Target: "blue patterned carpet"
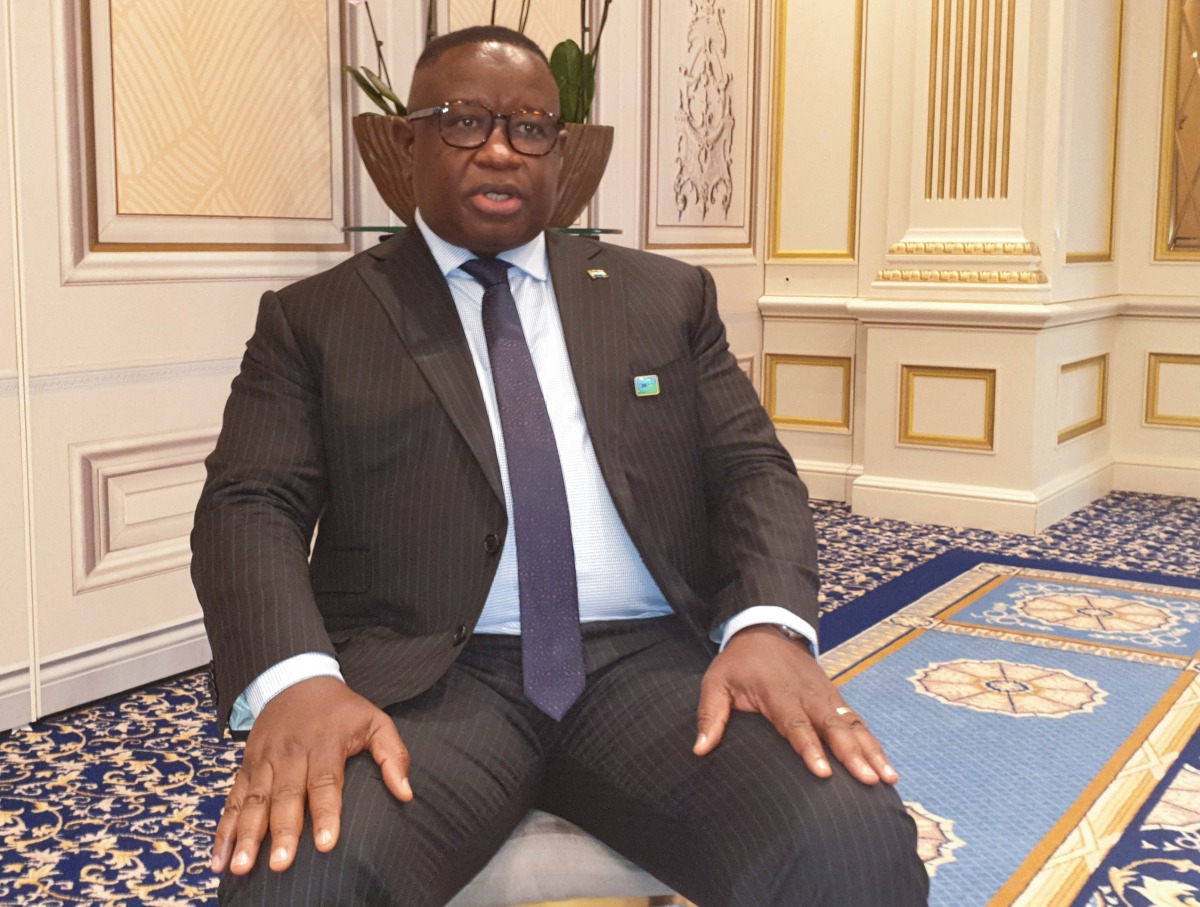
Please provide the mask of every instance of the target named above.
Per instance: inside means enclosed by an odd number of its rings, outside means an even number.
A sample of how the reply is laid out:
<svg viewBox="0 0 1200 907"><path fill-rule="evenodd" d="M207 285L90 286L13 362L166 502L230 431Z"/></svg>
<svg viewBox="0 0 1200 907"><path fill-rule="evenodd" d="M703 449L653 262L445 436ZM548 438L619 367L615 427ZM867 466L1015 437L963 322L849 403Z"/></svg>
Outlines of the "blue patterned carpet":
<svg viewBox="0 0 1200 907"><path fill-rule="evenodd" d="M1010 694L1043 678L1020 669L1036 659L982 650L990 610L1010 621L1004 633L1033 633L1018 622L1057 619L1064 605L1050 600L1033 616L1009 613L1004 598L974 601L954 615L955 632L926 632L869 672L842 666L848 694L871 717L904 775L902 793L924 820L936 904L973 907L982 885L1010 878L1013 863L1036 883L1050 852L1034 867L1028 854L1062 823L1054 812L1077 811L1083 799L1102 800L1093 779L1112 771L1115 752L1136 738L1144 748L1163 721L1147 722L1146 715L1175 711L1184 694L1164 705L1184 673L1196 673L1191 659L1182 671L1163 651L1197 651L1189 599L1165 589L1170 577L1200 577L1200 500L1122 493L1108 496L1034 537L871 520L853 516L843 505L816 502L827 618L823 632L846 638L908 600L880 606L864 595L949 551L970 551L1011 558L1066 562L1083 575L1097 568L1159 574L1157 596L1170 601L1178 621L1170 627L1141 627L1160 642L1124 646L1141 655L1099 659L1084 631L1064 631L1054 647L1015 643L1056 658L1057 684L1042 700L1068 702L1075 711L1057 719L1043 715L1009 716L1004 732L968 758L936 759L976 735L978 709L941 704L934 693L950 698L961 675L928 673L957 661L1014 663L1002 677L976 675L972 682L999 684ZM0 736L0 905L144 905L166 907L212 903L215 884L207 870L209 839L238 759L238 746L219 736L201 675L188 675ZM1087 907L1200 904L1200 749L1192 727L1180 726L1162 750L1173 754L1138 777L1137 797L1117 798L1118 825L1076 862L1075 893L1025 903ZM874 704L900 691L931 713L917 721L906 711L902 727L891 727ZM1104 714L1095 740L1072 734L1069 719ZM923 747L901 758L902 736L916 728ZM1132 600L1121 608L1134 625L1151 619ZM953 889L950 882L968 866L975 888ZM1041 804L1052 787L1069 791L1054 808ZM1018 781L1024 800L1005 795L1004 778ZM986 847L979 832L981 822L999 832ZM956 791L972 818L942 792ZM1069 581L1055 575L1031 580L1048 584ZM869 680L887 690L857 689ZM1179 646L1165 644L1174 629Z"/></svg>

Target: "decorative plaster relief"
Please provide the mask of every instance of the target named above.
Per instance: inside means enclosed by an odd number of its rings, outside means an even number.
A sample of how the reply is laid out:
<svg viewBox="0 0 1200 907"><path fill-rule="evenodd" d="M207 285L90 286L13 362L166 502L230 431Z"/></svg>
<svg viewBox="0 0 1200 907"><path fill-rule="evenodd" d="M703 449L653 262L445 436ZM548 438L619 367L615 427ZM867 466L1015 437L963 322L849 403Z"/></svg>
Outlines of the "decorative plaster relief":
<svg viewBox="0 0 1200 907"><path fill-rule="evenodd" d="M758 62L755 49L758 2L733 4L725 0L690 0L685 4L655 4L652 16L651 78L647 96L649 136L647 176L650 205L646 243L650 247L701 248L739 248L751 246L753 215L753 106Z"/></svg>
<svg viewBox="0 0 1200 907"><path fill-rule="evenodd" d="M707 220L710 208L720 207L723 217L728 216L733 196L733 144L735 125L731 87L735 76L726 67L728 40L724 23L725 9L714 0L691 0L692 19L688 29L689 64L678 69L685 82L679 89L679 104L674 118L678 135L675 162L678 168L674 183L675 206L681 221L689 206L698 207L701 221Z"/></svg>
<svg viewBox="0 0 1200 907"><path fill-rule="evenodd" d="M204 460L215 444L217 430L212 428L154 436L70 445L74 592L78 593L185 567L190 561L189 536L194 508L204 479Z"/></svg>
<svg viewBox="0 0 1200 907"><path fill-rule="evenodd" d="M931 0L925 177L926 200L1008 198L1011 153L1015 23L1017 0Z"/></svg>

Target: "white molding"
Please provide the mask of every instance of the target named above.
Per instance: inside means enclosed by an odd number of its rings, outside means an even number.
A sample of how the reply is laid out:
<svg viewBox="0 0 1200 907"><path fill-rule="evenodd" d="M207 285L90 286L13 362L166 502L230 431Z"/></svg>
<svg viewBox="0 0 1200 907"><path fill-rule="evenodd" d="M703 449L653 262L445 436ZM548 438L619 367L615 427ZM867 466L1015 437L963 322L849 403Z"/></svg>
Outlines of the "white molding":
<svg viewBox="0 0 1200 907"><path fill-rule="evenodd" d="M182 568L190 562L189 536L194 502L182 510L164 512L148 519L130 519L125 511L125 502L138 494L163 493L169 497L178 497L178 487L195 484L197 496L203 480L203 461L215 444L218 428L206 428L165 434L70 445L72 568L74 593L100 588Z"/></svg>
<svg viewBox="0 0 1200 907"><path fill-rule="evenodd" d="M869 517L901 520L951 526L986 528L993 531L1033 534L1037 532L1037 498L1033 491L906 479L893 477L862 475L853 482L851 500L853 512Z"/></svg>
<svg viewBox="0 0 1200 907"><path fill-rule="evenodd" d="M32 376L29 381L31 393L70 392L80 390L139 384L161 383L165 381L227 376L231 378L237 373L241 360L234 358L167 364L123 366L106 369L95 369L83 371L68 371Z"/></svg>
<svg viewBox="0 0 1200 907"><path fill-rule="evenodd" d="M66 285L160 283L205 283L219 280L240 281L265 280L291 282L331 268L351 255L353 250L299 252L276 250L264 247L263 251L194 252L176 251L146 252L118 252L88 251L75 254L63 241L62 280ZM64 225L61 232L66 233L70 228Z"/></svg>
<svg viewBox="0 0 1200 907"><path fill-rule="evenodd" d="M1035 494L1039 500L1037 516L1037 532L1114 490L1114 464L1110 456L1100 462L1086 464L1035 489Z"/></svg>
<svg viewBox="0 0 1200 907"><path fill-rule="evenodd" d="M41 716L57 712L200 666L208 662L211 657L202 618L197 616L149 630L141 634L129 634L96 642L46 660L40 665L41 693Z"/></svg>
<svg viewBox="0 0 1200 907"><path fill-rule="evenodd" d="M646 247L652 251L696 266L713 267L747 266L758 267L759 263L752 248L748 246L723 248L679 247L656 245ZM698 227L693 229L700 230L713 228Z"/></svg>
<svg viewBox="0 0 1200 907"><path fill-rule="evenodd" d="M846 464L821 461L795 459L794 463L798 472L808 489L811 498L830 501L844 502L849 500L852 483L861 473L861 468Z"/></svg>
<svg viewBox="0 0 1200 907"><path fill-rule="evenodd" d="M1117 460L1114 464L1114 488L1119 490L1168 495L1200 497L1200 466L1194 461L1181 462L1164 459L1143 458L1138 460Z"/></svg>
<svg viewBox="0 0 1200 907"><path fill-rule="evenodd" d="M29 723L33 717L30 686L31 682L31 673L29 664L25 662L0 670L0 731L9 730Z"/></svg>

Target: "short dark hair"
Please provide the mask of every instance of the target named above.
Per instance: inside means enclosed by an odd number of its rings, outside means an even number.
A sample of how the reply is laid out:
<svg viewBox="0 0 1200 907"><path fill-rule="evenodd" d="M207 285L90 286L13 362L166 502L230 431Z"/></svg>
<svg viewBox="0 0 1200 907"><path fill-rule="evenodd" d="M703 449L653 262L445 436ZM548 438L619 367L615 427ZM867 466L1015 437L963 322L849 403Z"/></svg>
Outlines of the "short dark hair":
<svg viewBox="0 0 1200 907"><path fill-rule="evenodd" d="M543 62L549 70L549 61L541 47L534 41L519 31L501 25L477 25L450 32L432 39L425 47L417 61L414 72L434 65L444 53L456 47L492 42L514 46L528 51Z"/></svg>

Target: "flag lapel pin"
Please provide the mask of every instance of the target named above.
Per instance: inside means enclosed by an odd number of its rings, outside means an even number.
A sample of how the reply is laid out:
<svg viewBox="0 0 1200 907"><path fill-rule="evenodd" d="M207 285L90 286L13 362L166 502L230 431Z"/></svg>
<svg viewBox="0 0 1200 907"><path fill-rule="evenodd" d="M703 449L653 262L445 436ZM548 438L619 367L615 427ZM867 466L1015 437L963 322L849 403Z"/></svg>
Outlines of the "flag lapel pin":
<svg viewBox="0 0 1200 907"><path fill-rule="evenodd" d="M634 377L634 388L636 396L641 397L657 396L660 392L660 387L659 380L657 375L643 375Z"/></svg>
<svg viewBox="0 0 1200 907"><path fill-rule="evenodd" d="M587 274L592 280L603 279L607 279L609 274L603 269L595 268L597 269L588 269Z"/></svg>

